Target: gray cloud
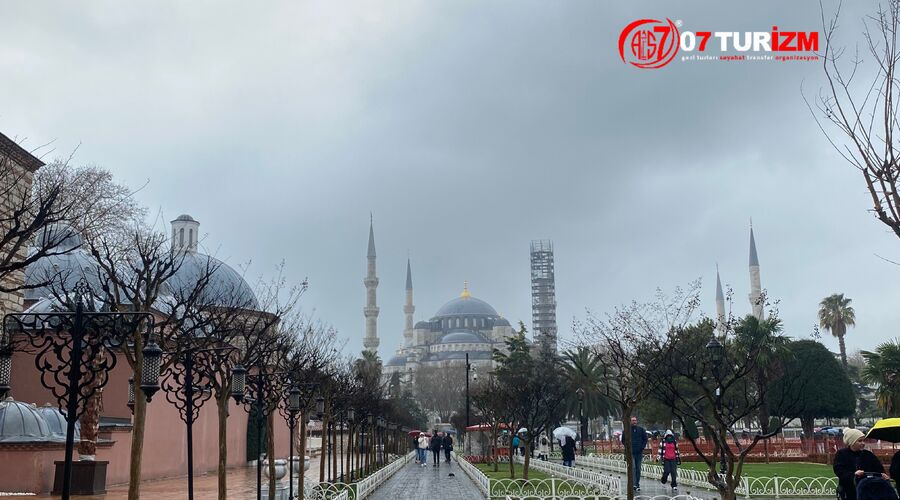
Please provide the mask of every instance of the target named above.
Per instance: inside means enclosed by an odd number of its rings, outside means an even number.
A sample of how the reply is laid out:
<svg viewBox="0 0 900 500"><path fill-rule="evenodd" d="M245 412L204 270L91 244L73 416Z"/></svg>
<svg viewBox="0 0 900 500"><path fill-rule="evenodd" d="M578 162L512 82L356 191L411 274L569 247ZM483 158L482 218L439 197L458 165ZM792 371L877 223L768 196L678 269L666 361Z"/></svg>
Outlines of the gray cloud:
<svg viewBox="0 0 900 500"><path fill-rule="evenodd" d="M354 352L361 347L368 212L374 210L379 259L382 356L401 341L405 257L412 254L418 319L426 318L470 281L473 292L513 321L530 322L528 243L531 238L552 238L556 246L559 319L564 328L587 307L598 311L703 277L711 312L715 262L736 294L736 312L746 312L748 223L754 217L764 286L777 299L789 334L804 338L812 330L818 299L838 290L853 298L860 326L847 337L850 348L868 347L895 335L899 318L895 268L872 255L898 256L897 242L864 211L868 202L859 179L835 156L814 125L800 95L801 84L814 92L823 78L818 64L733 64L674 63L658 71L639 71L621 64L615 49L619 31L631 20L646 16L680 18L688 30L818 29L818 1L772 2L718 6L648 2L641 5L586 1L411 2L357 3L312 2L257 5L214 2L131 4L109 1L75 7L33 1L6 6L0 57L5 86L0 128L33 146L54 138L61 154L82 143L77 159L103 165L134 186L150 181L139 197L169 218L186 211L201 221L207 246L234 266L252 259L251 275L269 272L284 258L292 279L311 278L305 306L340 329ZM844 28L855 37L860 16L873 7L867 1L845 12Z"/></svg>

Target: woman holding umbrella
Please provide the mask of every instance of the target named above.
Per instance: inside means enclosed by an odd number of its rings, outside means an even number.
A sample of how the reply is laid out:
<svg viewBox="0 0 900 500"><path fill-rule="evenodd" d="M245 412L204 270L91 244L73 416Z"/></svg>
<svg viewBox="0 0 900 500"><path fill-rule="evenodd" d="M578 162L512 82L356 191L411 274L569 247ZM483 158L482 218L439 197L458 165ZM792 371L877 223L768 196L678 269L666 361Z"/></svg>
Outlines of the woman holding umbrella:
<svg viewBox="0 0 900 500"><path fill-rule="evenodd" d="M576 434L575 431L567 427L558 427L553 432L554 439L557 439L561 446L564 466L572 467L575 459L575 454L576 444L574 438Z"/></svg>

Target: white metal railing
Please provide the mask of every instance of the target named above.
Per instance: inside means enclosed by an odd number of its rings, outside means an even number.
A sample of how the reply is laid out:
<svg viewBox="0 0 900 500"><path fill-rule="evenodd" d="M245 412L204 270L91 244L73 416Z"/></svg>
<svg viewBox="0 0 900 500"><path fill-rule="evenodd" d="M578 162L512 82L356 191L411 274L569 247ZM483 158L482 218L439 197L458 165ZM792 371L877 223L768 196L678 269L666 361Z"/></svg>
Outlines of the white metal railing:
<svg viewBox="0 0 900 500"><path fill-rule="evenodd" d="M355 483L329 482L316 483L307 479L304 486L304 500L361 500L365 498L384 482L404 466L411 461L415 454L414 451L402 456L389 455L388 459L394 459L385 466L366 477Z"/></svg>
<svg viewBox="0 0 900 500"><path fill-rule="evenodd" d="M491 490L491 480L482 472L476 467L470 463L461 455L457 455L457 462L460 468L476 485L486 498L490 496Z"/></svg>
<svg viewBox="0 0 900 500"><path fill-rule="evenodd" d="M363 500L379 486L414 458L416 452L410 452L393 461L384 467L355 483L356 487L355 494L356 492L355 500Z"/></svg>
<svg viewBox="0 0 900 500"><path fill-rule="evenodd" d="M548 497L541 497L545 500L549 499L554 500L624 500L628 498L624 496L609 497L593 495L573 495L567 494L563 496ZM690 495L678 495L674 496L660 495L655 496L637 495L633 500L704 500ZM534 497L506 495L504 500L532 500Z"/></svg>
<svg viewBox="0 0 900 500"><path fill-rule="evenodd" d="M585 469L565 466L548 461L534 460L529 461L529 467L552 475L572 480L581 484L587 486L601 494L613 496L618 495L622 493L621 479L617 476L595 472ZM515 459L517 463L524 463L524 458L516 456Z"/></svg>
<svg viewBox="0 0 900 500"><path fill-rule="evenodd" d="M747 498L754 497L830 497L834 495L837 484L836 477L774 477L742 477L740 486L736 490L737 495ZM627 472L626 465L623 455L583 456L576 457L575 465L579 467L587 467L616 472L623 474ZM713 490L714 488L709 481L708 471L700 471L683 468L678 468L678 483ZM642 476L660 479L663 473L663 465L646 462L642 464Z"/></svg>

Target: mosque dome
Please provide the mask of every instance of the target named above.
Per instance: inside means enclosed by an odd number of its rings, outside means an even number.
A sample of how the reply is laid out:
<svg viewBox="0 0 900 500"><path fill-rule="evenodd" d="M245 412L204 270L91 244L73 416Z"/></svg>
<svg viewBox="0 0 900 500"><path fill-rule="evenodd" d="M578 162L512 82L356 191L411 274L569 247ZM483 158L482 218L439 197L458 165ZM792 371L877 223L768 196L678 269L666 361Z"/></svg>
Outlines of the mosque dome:
<svg viewBox="0 0 900 500"><path fill-rule="evenodd" d="M43 406L36 409L48 425L51 435L51 439L55 441L64 441L66 437L67 427L67 422L64 416L57 407L52 406L49 402ZM75 440L80 440L80 423L76 421L74 436Z"/></svg>
<svg viewBox="0 0 900 500"><path fill-rule="evenodd" d="M179 268L176 272L167 282L170 293L189 293L191 288L212 269L209 282L204 288L201 299L205 303L211 305L227 305L236 306L246 309L258 309L259 305L255 294L244 278L230 266L215 258L198 252L185 252Z"/></svg>
<svg viewBox="0 0 900 500"><path fill-rule="evenodd" d="M407 357L403 355L396 355L388 360L385 366L405 366L407 362Z"/></svg>
<svg viewBox="0 0 900 500"><path fill-rule="evenodd" d="M49 426L39 411L32 405L16 401L10 397L0 403L0 442L45 442L51 440L52 434Z"/></svg>
<svg viewBox="0 0 900 500"><path fill-rule="evenodd" d="M458 316L484 316L495 317L499 315L494 308L487 303L479 299L474 297L469 293L467 284L460 296L446 303L436 313L435 318L451 317Z"/></svg>
<svg viewBox="0 0 900 500"><path fill-rule="evenodd" d="M439 342L443 344L460 343L485 343L486 341L480 336L473 332L467 331L452 331L442 336Z"/></svg>
<svg viewBox="0 0 900 500"><path fill-rule="evenodd" d="M61 223L50 226L39 233L36 239L36 246L29 251L32 256L38 249L49 245L53 247L52 254L39 258L25 268L25 281L26 287L24 294L25 300L34 300L70 292L79 281L84 279L90 287L97 290L101 288L98 275L98 265L89 252L81 247L84 243L81 235L70 226ZM51 280L58 282L56 286L36 286Z"/></svg>

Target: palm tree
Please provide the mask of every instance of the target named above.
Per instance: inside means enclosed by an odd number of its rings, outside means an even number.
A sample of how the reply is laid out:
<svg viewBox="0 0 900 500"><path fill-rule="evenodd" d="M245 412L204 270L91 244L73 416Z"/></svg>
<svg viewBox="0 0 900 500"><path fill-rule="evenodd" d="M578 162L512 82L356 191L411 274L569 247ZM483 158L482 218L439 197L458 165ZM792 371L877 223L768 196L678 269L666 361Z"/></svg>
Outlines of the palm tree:
<svg viewBox="0 0 900 500"><path fill-rule="evenodd" d="M565 410L569 416L578 417L581 409L586 420L602 416L607 417L615 412L615 404L605 396L605 388L606 380L602 358L586 347L579 347L574 350L566 351L563 355L562 360L563 376L566 382L567 397L563 404ZM582 399L579 398L578 390L582 391ZM585 435L582 439L586 439Z"/></svg>
<svg viewBox="0 0 900 500"><path fill-rule="evenodd" d="M848 365L844 337L846 334L848 326L855 326L855 312L852 306L850 298L845 298L843 294L833 294L821 300L818 313L819 323L822 328L831 332L833 336L838 338L842 363L846 372Z"/></svg>
<svg viewBox="0 0 900 500"><path fill-rule="evenodd" d="M736 347L742 352L755 356L753 363L753 371L754 383L759 394L761 403L758 410L758 417L760 428L763 434L768 434L770 430L769 426L770 414L768 398L766 394L772 380L776 379L783 370L781 362L788 350L789 337L782 334L783 329L781 320L774 316L761 320L752 315L746 315L735 328ZM768 440L765 444L766 459L768 463Z"/></svg>
<svg viewBox="0 0 900 500"><path fill-rule="evenodd" d="M879 345L874 352L866 351L860 352L867 362L862 371L862 377L864 381L877 387L875 392L877 399L878 406L891 417L900 415L900 344L896 339Z"/></svg>

